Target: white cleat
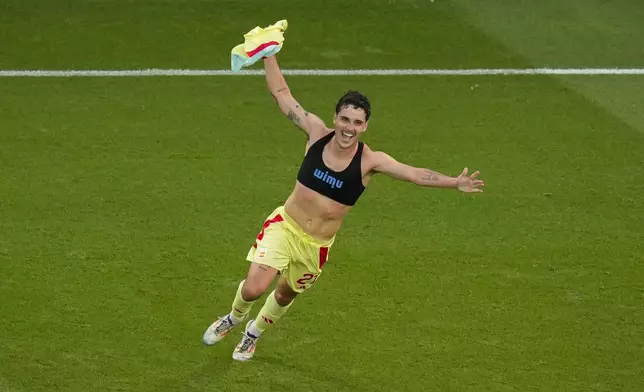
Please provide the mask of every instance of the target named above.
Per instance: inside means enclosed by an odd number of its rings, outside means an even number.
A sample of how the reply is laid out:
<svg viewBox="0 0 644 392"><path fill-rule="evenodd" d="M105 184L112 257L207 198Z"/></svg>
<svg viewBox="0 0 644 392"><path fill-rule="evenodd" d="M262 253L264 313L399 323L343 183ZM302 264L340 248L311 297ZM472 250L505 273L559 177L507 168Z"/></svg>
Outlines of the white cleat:
<svg viewBox="0 0 644 392"><path fill-rule="evenodd" d="M249 328L254 321L255 320L250 320L247 324L241 341L236 347L234 351L232 356L234 360L241 361L248 361L253 357L257 341L259 338L259 336L254 336L248 332Z"/></svg>
<svg viewBox="0 0 644 392"><path fill-rule="evenodd" d="M235 326L231 320L230 313L228 315L221 317L209 326L203 335L202 340L205 345L213 345L218 342L222 340Z"/></svg>

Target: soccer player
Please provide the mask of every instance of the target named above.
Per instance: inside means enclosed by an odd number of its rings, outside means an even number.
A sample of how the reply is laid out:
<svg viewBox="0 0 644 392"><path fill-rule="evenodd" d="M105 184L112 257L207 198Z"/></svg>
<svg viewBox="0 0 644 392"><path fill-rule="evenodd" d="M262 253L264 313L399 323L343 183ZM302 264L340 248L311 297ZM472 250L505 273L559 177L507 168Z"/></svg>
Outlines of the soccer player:
<svg viewBox="0 0 644 392"><path fill-rule="evenodd" d="M330 249L345 217L359 198L374 175L381 173L397 179L428 187L457 189L463 192L482 192L483 182L477 178L479 171L469 175L466 167L458 177L450 177L428 169L413 167L399 162L384 152L374 151L358 139L367 129L371 111L369 99L357 91L349 91L337 103L331 129L319 117L306 111L293 97L273 55L263 60L268 88L285 116L307 134L306 154L301 165L294 188L284 205L277 208L269 215L247 257L251 263L246 279L239 284L230 312L209 326L203 336L204 345L212 345L224 338L226 334L246 318L255 302L262 296L276 276L280 275L275 291L271 292L256 318L249 321L232 355L235 360L245 361L252 358L258 340L262 333L284 315L292 304L295 297L308 289L317 281L328 258Z"/></svg>

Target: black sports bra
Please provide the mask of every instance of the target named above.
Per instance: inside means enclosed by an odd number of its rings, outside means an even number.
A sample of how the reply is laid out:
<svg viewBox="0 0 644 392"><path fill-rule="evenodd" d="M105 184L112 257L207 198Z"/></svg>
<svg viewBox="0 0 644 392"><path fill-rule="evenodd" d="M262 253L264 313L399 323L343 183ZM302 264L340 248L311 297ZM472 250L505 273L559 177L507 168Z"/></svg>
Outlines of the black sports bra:
<svg viewBox="0 0 644 392"><path fill-rule="evenodd" d="M365 188L362 182L361 161L364 144L359 141L357 151L347 168L339 173L325 166L322 156L325 145L334 137L334 131L316 141L309 149L301 165L297 179L301 184L333 200L345 205L353 206L361 195Z"/></svg>

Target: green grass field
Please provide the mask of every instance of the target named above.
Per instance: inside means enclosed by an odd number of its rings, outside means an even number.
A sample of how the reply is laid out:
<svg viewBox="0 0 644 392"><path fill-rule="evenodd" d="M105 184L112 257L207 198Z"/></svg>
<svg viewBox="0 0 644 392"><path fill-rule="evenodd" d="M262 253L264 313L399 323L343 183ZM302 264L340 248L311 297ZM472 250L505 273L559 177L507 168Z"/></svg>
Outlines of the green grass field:
<svg viewBox="0 0 644 392"><path fill-rule="evenodd" d="M200 337L213 318L226 313L249 264L244 259L267 214L284 201L293 187L305 144L304 136L277 111L261 76L220 77L47 78L0 77L0 391L644 391L644 187L644 76L288 76L293 95L308 109L330 122L336 100L349 88L362 90L373 102L373 115L364 141L406 163L456 175L465 167L481 170L487 191L475 197L448 190L425 189L377 176L343 225L323 276L260 341L252 363L236 363L230 356L240 336L237 332L215 347L204 348ZM279 61L283 68L528 68L533 67L644 68L644 6L640 0L565 0L521 1L417 0L341 1L71 0L63 1L5 0L0 3L0 69L129 69L152 68L221 69L229 67L229 51L249 28L287 18L290 25Z"/></svg>

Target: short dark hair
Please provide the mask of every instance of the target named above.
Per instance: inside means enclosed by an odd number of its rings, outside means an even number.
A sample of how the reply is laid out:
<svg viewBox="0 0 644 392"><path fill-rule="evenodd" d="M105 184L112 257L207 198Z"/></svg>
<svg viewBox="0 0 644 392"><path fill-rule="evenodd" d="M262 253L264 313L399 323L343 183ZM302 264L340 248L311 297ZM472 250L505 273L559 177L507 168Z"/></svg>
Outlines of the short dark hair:
<svg viewBox="0 0 644 392"><path fill-rule="evenodd" d="M358 91L352 90L342 96L336 105L335 113L337 114L344 108L349 107L353 107L357 109L362 109L365 113L367 122L370 118L371 110L370 103L367 97Z"/></svg>

